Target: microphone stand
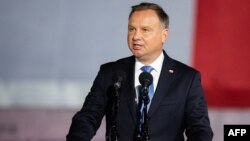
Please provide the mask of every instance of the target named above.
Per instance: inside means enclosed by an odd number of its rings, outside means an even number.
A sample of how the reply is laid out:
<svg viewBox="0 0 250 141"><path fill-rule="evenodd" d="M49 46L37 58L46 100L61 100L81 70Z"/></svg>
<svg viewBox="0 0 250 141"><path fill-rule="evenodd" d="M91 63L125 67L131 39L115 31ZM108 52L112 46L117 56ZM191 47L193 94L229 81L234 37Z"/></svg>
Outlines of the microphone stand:
<svg viewBox="0 0 250 141"><path fill-rule="evenodd" d="M147 89L143 89L142 92L143 92L142 97L144 105L143 108L143 117L144 115L143 119L143 123L141 128L142 136L142 141L149 141L148 125L148 107L147 107L150 100L148 94L148 87Z"/></svg>
<svg viewBox="0 0 250 141"><path fill-rule="evenodd" d="M119 88L115 86L114 85L115 90L115 94L113 104L112 102L111 117L111 125L109 129L108 130L108 135L106 140L109 141L118 141L118 135L116 123L117 123L117 113L119 105Z"/></svg>
<svg viewBox="0 0 250 141"><path fill-rule="evenodd" d="M139 97L138 106L137 117L137 121L136 134L135 141L149 141L148 124L148 112L147 107L150 100L148 94L148 88L143 88L139 87L140 92ZM143 114L143 122L141 125L141 120ZM143 102L143 108L141 113L142 104Z"/></svg>
<svg viewBox="0 0 250 141"><path fill-rule="evenodd" d="M142 141L141 126L141 122L142 114L141 110L142 106L142 100L143 102L141 91L141 86L139 86L138 89L139 89L138 100L137 115L137 124L136 128L135 141Z"/></svg>

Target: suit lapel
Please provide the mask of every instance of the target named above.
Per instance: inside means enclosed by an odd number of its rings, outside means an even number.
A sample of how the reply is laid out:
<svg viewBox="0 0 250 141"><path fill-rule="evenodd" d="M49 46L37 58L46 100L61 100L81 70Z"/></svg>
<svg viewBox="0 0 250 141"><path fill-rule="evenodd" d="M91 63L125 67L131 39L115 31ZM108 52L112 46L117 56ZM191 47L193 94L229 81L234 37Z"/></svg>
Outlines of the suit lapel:
<svg viewBox="0 0 250 141"><path fill-rule="evenodd" d="M164 51L164 60L160 76L158 82L159 80L158 85L153 98L151 105L149 109L148 115L151 116L155 111L158 107L162 101L163 97L166 95L170 85L172 82L176 72L175 64L173 60L172 59L168 57L168 56ZM134 86L134 74L135 64L135 60L134 55L124 62L120 62L119 65L120 66L119 68L125 71L127 75L127 79L123 87L123 93L125 94L126 102L129 112L130 110L130 115L136 125L136 119L137 105L135 101L136 95L135 89Z"/></svg>
<svg viewBox="0 0 250 141"><path fill-rule="evenodd" d="M167 93L169 89L169 87L173 80L176 70L174 67L174 63L175 64L172 59L168 57L166 53L164 51L164 60L160 76L158 81L158 85L157 87L151 103L151 105L149 109L148 116L150 117L155 111L161 103L164 98L163 98Z"/></svg>

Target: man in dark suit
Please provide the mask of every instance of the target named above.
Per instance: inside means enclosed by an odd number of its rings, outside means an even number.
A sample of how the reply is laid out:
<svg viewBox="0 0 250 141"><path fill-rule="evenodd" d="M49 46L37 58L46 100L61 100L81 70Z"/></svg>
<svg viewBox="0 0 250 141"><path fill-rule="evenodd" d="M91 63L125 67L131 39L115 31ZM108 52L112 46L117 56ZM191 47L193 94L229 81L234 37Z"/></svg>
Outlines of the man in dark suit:
<svg viewBox="0 0 250 141"><path fill-rule="evenodd" d="M95 134L101 123L102 119L106 114L107 130L107 140L111 140L109 135L110 128L114 119L112 115L112 108L114 89L114 83L112 78L117 71L125 72L126 76L119 87L119 104L115 118L115 128L118 141L133 141L138 140L137 134L142 132L141 119L142 115L137 117L141 110L137 106L140 99L140 84L138 77L144 71L140 68L149 65L152 69L151 73L153 77L153 94L148 105L148 120L147 124L148 130L148 136L150 141L185 141L184 132L188 141L211 141L213 136L209 120L206 101L203 92L200 80L200 73L194 69L177 61L170 58L163 49L163 44L167 39L169 31L168 30L169 20L168 16L160 6L152 3L143 3L133 6L129 16L128 29L128 34L127 38L129 48L133 54L133 56L121 59L117 61L108 63L101 66L97 76L89 93L85 100L83 107L73 118L71 127L67 136L67 141L90 141Z"/></svg>

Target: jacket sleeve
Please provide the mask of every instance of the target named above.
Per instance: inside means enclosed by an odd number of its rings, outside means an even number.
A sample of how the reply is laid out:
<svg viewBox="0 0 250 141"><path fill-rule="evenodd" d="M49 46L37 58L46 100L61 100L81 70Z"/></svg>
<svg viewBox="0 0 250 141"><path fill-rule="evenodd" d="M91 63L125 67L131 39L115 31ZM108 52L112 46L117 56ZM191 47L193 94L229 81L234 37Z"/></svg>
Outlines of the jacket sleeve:
<svg viewBox="0 0 250 141"><path fill-rule="evenodd" d="M186 109L186 122L187 126L186 131L187 141L212 141L213 133L211 128L209 119L208 115L207 106L203 90L201 84L201 78L200 73L195 73L193 80L190 85L190 89L188 95Z"/></svg>
<svg viewBox="0 0 250 141"><path fill-rule="evenodd" d="M100 126L103 117L105 113L106 102L105 85L105 81L103 67L101 66L100 70L97 75L91 88L86 98L82 108L80 111L76 113L72 119L72 123L70 127L68 135L66 136L66 140L69 141L90 141L96 133L96 132Z"/></svg>

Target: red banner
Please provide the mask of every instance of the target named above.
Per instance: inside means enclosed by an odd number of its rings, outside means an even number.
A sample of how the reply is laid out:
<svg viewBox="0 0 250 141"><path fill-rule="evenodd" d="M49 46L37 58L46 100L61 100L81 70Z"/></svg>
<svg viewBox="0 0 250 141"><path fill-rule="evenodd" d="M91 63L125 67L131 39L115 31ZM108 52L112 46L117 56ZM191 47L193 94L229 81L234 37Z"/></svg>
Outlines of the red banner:
<svg viewBox="0 0 250 141"><path fill-rule="evenodd" d="M250 107L250 35L250 0L241 0L237 1L233 0L211 0L207 1L203 0L197 0L197 15L195 41L194 65L202 74L202 80L209 106L220 107Z"/></svg>

